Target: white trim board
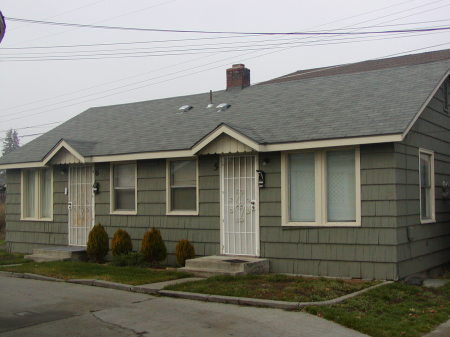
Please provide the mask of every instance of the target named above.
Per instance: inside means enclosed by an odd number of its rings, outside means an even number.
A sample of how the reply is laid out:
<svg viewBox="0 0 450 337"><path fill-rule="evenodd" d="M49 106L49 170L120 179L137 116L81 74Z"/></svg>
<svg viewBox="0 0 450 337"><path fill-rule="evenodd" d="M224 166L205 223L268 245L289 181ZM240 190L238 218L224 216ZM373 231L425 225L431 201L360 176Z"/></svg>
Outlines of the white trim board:
<svg viewBox="0 0 450 337"><path fill-rule="evenodd" d="M298 150L325 148L379 143L394 142L399 142L403 140L402 134L393 134L393 135L358 137L323 140L308 141L277 144L260 144L257 147L253 141L252 146L257 152L268 152ZM195 156L201 149L209 143L201 143L191 149L183 150L152 152L147 152L131 154L125 154L101 156L83 157L83 163L93 163L110 162L155 159L168 159L190 157ZM7 164L0 165L0 169L14 169L23 168L42 167L46 166L48 159L45 163L42 161L23 163ZM239 141L249 146L249 141L242 141L245 137L239 135ZM214 141L221 133L209 138L208 141ZM227 134L231 136L228 132Z"/></svg>

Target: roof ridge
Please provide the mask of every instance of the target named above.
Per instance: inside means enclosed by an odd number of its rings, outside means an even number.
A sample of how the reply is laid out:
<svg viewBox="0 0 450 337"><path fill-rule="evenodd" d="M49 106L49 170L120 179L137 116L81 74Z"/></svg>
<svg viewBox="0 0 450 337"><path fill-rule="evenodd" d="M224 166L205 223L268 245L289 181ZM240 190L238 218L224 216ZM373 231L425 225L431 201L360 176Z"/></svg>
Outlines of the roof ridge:
<svg viewBox="0 0 450 337"><path fill-rule="evenodd" d="M341 74L346 74L364 72L368 72L368 71L417 65L442 61L450 58L450 49L444 49L435 51L383 58L372 59L323 67L312 68L301 70L261 82L256 85L260 85L276 83L307 78L331 76Z"/></svg>

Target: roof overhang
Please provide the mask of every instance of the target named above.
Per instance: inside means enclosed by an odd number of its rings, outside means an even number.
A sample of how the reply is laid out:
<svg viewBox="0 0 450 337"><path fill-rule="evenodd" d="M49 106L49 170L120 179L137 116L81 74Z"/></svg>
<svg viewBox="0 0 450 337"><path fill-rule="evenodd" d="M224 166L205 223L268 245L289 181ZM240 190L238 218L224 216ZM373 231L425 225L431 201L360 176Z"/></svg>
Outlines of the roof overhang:
<svg viewBox="0 0 450 337"><path fill-rule="evenodd" d="M83 157L72 147L65 141L60 142L42 161L35 162L6 164L0 165L0 169L34 168L47 166L51 160L58 152L62 148L64 148L80 160L81 163L91 163L112 162L138 160L164 159L190 157L196 156L206 146L212 142L223 133L234 138L258 152L265 152L286 151L333 147L359 145L392 142L398 142L403 140L402 134L383 135L377 136L357 137L322 140L273 144L259 144L253 140L243 135L227 126L223 125L206 136L190 149L183 150L161 151L99 156Z"/></svg>

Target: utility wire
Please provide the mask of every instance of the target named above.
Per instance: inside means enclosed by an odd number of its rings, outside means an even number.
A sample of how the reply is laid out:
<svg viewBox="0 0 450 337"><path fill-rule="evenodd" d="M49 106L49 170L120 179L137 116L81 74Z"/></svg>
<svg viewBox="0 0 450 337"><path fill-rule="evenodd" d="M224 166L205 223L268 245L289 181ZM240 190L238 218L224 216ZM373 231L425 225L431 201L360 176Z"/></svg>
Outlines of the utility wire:
<svg viewBox="0 0 450 337"><path fill-rule="evenodd" d="M149 79L143 80L112 88L98 92L91 93L80 97L71 98L55 103L51 103L40 107L37 109L42 109L47 108L66 103L73 101L79 100L80 98L84 98L89 97L108 92L120 90L128 87L131 85L137 85L151 81L157 79L180 73L180 71L176 71L171 73L155 77ZM22 119L16 116L26 113L30 111L36 111L36 107L31 109L27 109L19 111L14 113L15 118L9 120ZM311 44L307 43L303 43L301 46L323 45L323 43ZM203 67L205 66L203 65L197 66L187 69L187 71ZM213 62L209 64L219 63L218 62L226 60L224 59L217 62ZM8 116L10 114L4 114L0 116ZM352 41L355 42L365 42L363 41ZM42 112L37 112L34 114L39 114ZM328 45L329 43L325 44Z"/></svg>
<svg viewBox="0 0 450 337"><path fill-rule="evenodd" d="M18 135L18 138L22 138L36 136L41 135L47 133L45 132L41 132L43 133L38 133L23 135ZM5 137L1 138L0 137L0 141L4 140L7 138Z"/></svg>
<svg viewBox="0 0 450 337"><path fill-rule="evenodd" d="M275 41L273 40L258 41L253 44L247 42L243 46L241 42L235 44L231 43L219 44L219 47L215 44L206 44L178 46L174 46L139 48L124 48L112 50L81 51L43 52L38 52L15 54L0 54L0 60L13 58L34 60L46 57L62 57L70 59L74 59L79 57L131 55L136 56L140 54L150 55L155 54L179 52L200 51L204 52L212 50L220 50L220 52L224 52L228 50L235 51L239 48L263 48L275 46L296 45L303 42L304 39L295 38L297 39L283 39ZM364 36L346 37L338 37L307 41L306 43L320 42L324 41L326 42L356 40L366 41L377 40L386 40L394 38L399 35L399 39L412 36L418 36L441 33L444 32L424 32L422 33L410 34L406 35L402 34L393 34L388 37L381 37L375 36L369 39ZM266 41L274 42L261 44ZM197 47L195 48L186 48L188 47Z"/></svg>
<svg viewBox="0 0 450 337"><path fill-rule="evenodd" d="M42 124L36 125L28 126L17 128L11 128L7 130L0 130L0 132L6 132L10 130L10 129L19 130L27 129L38 128L47 126L51 125L58 124L62 123L64 121L57 121L59 122L54 122Z"/></svg>
<svg viewBox="0 0 450 337"><path fill-rule="evenodd" d="M406 3L410 3L410 0L391 5L374 10L343 18L332 21L327 23L321 24L315 27L319 27L341 21L381 11L390 8L402 5ZM57 96L57 97L61 97L71 95L97 87L100 87L104 85L125 80L130 78L142 76L141 74L130 76L114 81L110 81L78 90L74 92L69 93ZM211 62L195 67L180 71L178 72L188 71L196 68L200 68L205 66L227 60L226 59L222 59L217 61ZM42 99L24 104L10 107L10 109L15 108L53 99L53 98ZM246 58L246 60L256 58L275 53L276 52L280 52L280 50L276 50L270 52ZM422 5L412 8L401 11L403 12L408 11L431 4L437 2L436 1ZM168 68L179 65L184 63L188 63L196 59L192 59L192 60L174 64L168 66L163 68ZM366 22L380 19L388 16L392 16L392 13L384 16L378 17L374 19L364 21L362 22ZM236 56L239 57L254 53L256 52L252 51ZM201 39L206 39L223 38L221 37L216 37L212 38L198 38ZM293 47L289 47L281 50L282 51L292 48ZM133 88L130 90L135 90L139 88ZM82 96L77 99L82 98L87 96ZM356 25L361 23L359 21ZM160 78L165 76L159 76ZM72 106L77 104L71 104ZM172 75L173 73L167 74ZM209 57L210 55L205 56ZM154 80L155 78L150 79ZM304 39L308 37L304 37Z"/></svg>
<svg viewBox="0 0 450 337"><path fill-rule="evenodd" d="M147 84L141 86L120 91L119 93L121 94L137 90L142 88L164 83L177 79L193 75L214 69L221 68L227 64L222 64L216 66L177 76L167 79ZM112 96L119 94L117 93L110 93L112 94L104 95L99 97L93 98L87 100L81 101L71 104L51 109L41 112L37 112L25 116L12 118L3 122L8 122L14 120L21 119L59 109L69 107L83 103L89 102L95 100L106 98ZM445 45L450 45L450 43L443 43L441 44L433 45L425 47L409 50L398 53L386 55L377 58L366 60L367 61L376 60L384 58L396 56L409 53L415 51L423 50L438 47ZM264 54L262 55L253 56L242 60L244 61L255 58L265 56ZM344 65L333 66L333 68L342 67L349 64L342 64ZM172 75L175 75L186 70L178 71L172 73ZM192 67L190 70L204 66L198 66L196 67ZM321 69L321 71L324 71L331 67ZM91 95L87 95L78 99L86 97ZM114 89L110 89L110 91Z"/></svg>
<svg viewBox="0 0 450 337"><path fill-rule="evenodd" d="M421 29L405 29L377 31L345 31L337 32L329 31L281 32L251 32L217 31L193 30L168 29L150 28L130 27L95 25L47 21L18 18L6 17L4 18L10 21L25 22L37 24L41 24L82 28L105 29L113 30L134 31L159 32L168 33L179 33L212 34L225 34L248 35L303 35L307 36L320 35L356 35L379 34L405 33L412 32L424 32L444 30L450 30L450 27L429 28Z"/></svg>
<svg viewBox="0 0 450 337"><path fill-rule="evenodd" d="M86 47L109 46L126 45L159 43L176 42L192 41L209 40L224 39L247 38L250 36L260 37L260 35L243 35L241 36L231 35L229 36L219 36L198 38L177 39L155 40L138 41L130 42L122 42L102 43L86 44L64 45L57 45L35 46L11 47L4 47L0 48L0 50L13 50L36 49L47 49L70 48ZM424 21L405 23L385 25L375 25L369 26L355 27L355 29L362 29L383 27L404 26L419 24L429 23L446 22L450 21L450 19L443 19L441 20L436 20ZM260 40L257 42L266 41L273 41L271 40ZM337 28L334 30L341 30L345 28ZM240 43L247 43L247 41L237 42ZM233 42L224 42L227 43L235 43ZM115 48L110 50L116 50Z"/></svg>
<svg viewBox="0 0 450 337"><path fill-rule="evenodd" d="M67 93L56 96L56 97L60 97L69 96L81 92L89 90L93 88L100 87L113 83L122 81L156 72L163 69L175 67L182 64L190 63L198 59L198 57L187 61L180 62L163 67L156 70L147 72L143 74L140 73L130 76L123 77L117 80L99 83L99 84L91 86ZM309 29L321 27L339 22L348 20L356 17L360 17L382 11L416 1L417 0L408 0L393 4L387 6L346 17L337 19L329 22L320 24ZM54 97L47 98L33 101L23 104L12 106L6 109L13 109L29 105L54 99ZM433 1L433 2L425 4L404 10L401 13L416 9L418 7L422 7L440 1ZM351 25L350 26L354 26L364 22L376 20L383 18L387 16L391 16L393 14L388 14L374 19L368 20ZM196 38L199 39L218 39L222 37L206 37L208 38ZM276 52L281 52L278 50L263 54L262 56L272 54ZM255 53L253 52L238 55L238 57ZM213 55L208 55L201 57L201 59L210 57ZM280 51L284 51L290 48L286 48ZM230 38L228 37L224 37L222 38ZM219 63L222 60L218 60ZM211 62L207 64L205 65L211 64Z"/></svg>
<svg viewBox="0 0 450 337"><path fill-rule="evenodd" d="M182 56L188 55L215 54L219 49L221 53L231 53L245 51L261 51L286 48L286 45L291 45L287 48L295 48L303 46L318 46L344 44L362 42L382 40L387 40L427 35L431 34L442 33L442 32L434 32L397 36L393 36L380 38L364 39L356 39L352 38L346 39L331 39L337 42L328 42L328 40L322 40L303 42L288 42L276 44L256 45L242 46L238 48L234 47L219 47L199 48L167 50L147 52L143 51L139 52L103 53L79 55L60 55L38 56L14 56L0 57L0 62L31 62L54 61L68 61L93 60L134 58L151 57Z"/></svg>
<svg viewBox="0 0 450 337"><path fill-rule="evenodd" d="M247 47L252 47L276 45L295 43L304 39L302 38L281 38L276 40L271 39L259 40L250 42L248 41L237 41L217 43L186 44L182 45L169 45L161 46L143 47L121 48L107 49L85 50L68 51L22 52L19 54L0 54L0 57L21 57L29 55L49 55L64 56L66 53L73 57L81 53L88 53L91 55L102 55L100 54L94 54L101 52L114 52L114 55L124 54L117 51L132 51L134 55L142 50L166 49L162 51L153 51L156 52L171 52L170 48L183 48L174 51L206 50L211 49L233 48L240 47L243 43ZM347 39L358 39L365 38L365 36L356 36L354 37L333 37L326 40L327 41L333 41ZM263 42L273 42L275 43L261 45ZM405 36L405 34L393 34L389 36L394 36L398 35ZM186 47L198 47L193 49L189 49ZM207 47L209 46L216 46L214 47ZM285 43L282 41L288 41ZM422 33L426 34L427 32ZM86 55L80 54L84 56Z"/></svg>

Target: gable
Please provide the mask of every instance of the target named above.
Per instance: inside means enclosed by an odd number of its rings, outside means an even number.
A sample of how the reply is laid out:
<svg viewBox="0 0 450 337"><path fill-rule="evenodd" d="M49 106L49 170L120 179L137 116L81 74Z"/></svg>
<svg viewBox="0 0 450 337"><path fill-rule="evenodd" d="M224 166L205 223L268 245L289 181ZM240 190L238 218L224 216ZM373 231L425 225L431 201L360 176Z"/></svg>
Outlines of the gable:
<svg viewBox="0 0 450 337"><path fill-rule="evenodd" d="M65 148L61 148L52 158L49 163L53 165L72 164L76 164L81 163L81 161L67 150Z"/></svg>
<svg viewBox="0 0 450 337"><path fill-rule="evenodd" d="M212 142L197 153L201 155L210 154L222 154L235 153L250 152L254 151L252 148L230 136L226 134L221 134Z"/></svg>

